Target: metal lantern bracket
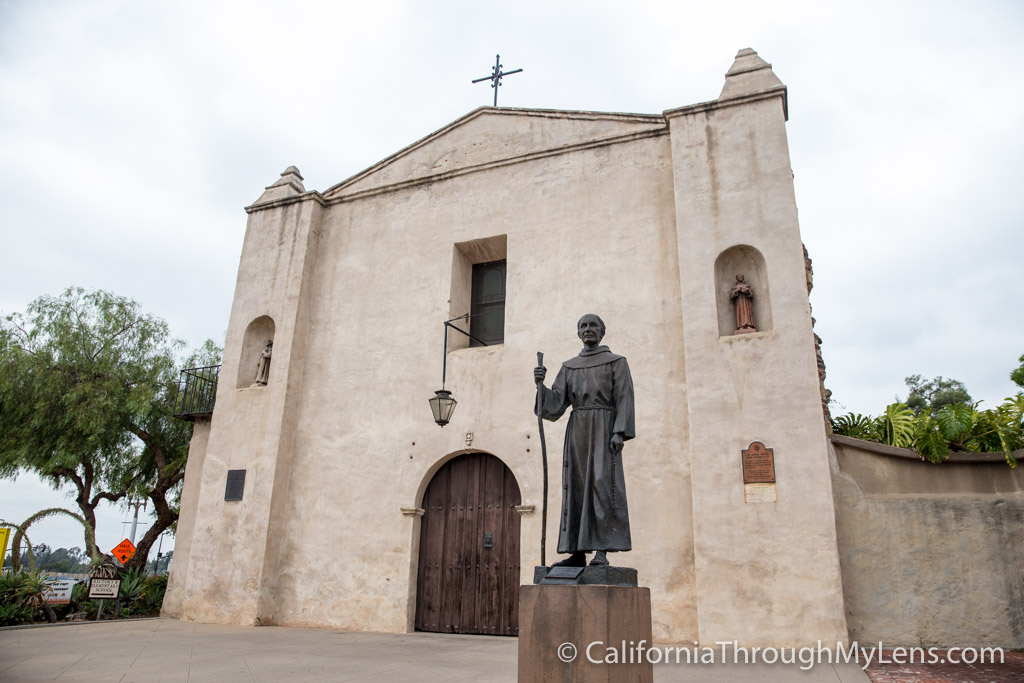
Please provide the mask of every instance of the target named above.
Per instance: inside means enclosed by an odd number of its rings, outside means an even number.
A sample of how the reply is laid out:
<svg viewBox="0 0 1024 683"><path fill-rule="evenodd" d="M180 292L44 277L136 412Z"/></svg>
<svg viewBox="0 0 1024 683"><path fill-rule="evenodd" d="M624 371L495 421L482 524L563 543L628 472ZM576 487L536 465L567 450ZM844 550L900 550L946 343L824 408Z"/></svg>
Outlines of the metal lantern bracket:
<svg viewBox="0 0 1024 683"><path fill-rule="evenodd" d="M443 357L442 384L442 389L445 389L448 333L449 328L456 330L476 342L483 346L488 346L488 344L470 333L452 324L454 321L465 320L468 322L471 315L468 313L461 316L448 320L444 322L444 334Z"/></svg>
<svg viewBox="0 0 1024 683"><path fill-rule="evenodd" d="M468 332L452 324L454 321L463 320L469 321L471 315L467 314L444 321L444 336L442 378L442 389L435 392L435 396L429 400L434 419L439 426L443 427L448 423L457 403L455 399L451 396L451 392L446 390L447 348L449 327L461 333L483 346L487 346L487 343Z"/></svg>

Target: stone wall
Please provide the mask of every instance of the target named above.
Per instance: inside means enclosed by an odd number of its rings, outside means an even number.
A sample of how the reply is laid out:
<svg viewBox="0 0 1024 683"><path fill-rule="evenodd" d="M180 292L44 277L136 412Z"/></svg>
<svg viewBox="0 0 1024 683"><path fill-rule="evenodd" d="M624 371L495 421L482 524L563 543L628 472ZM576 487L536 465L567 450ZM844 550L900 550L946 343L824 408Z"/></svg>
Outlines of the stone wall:
<svg viewBox="0 0 1024 683"><path fill-rule="evenodd" d="M1001 454L957 454L940 466L923 461L912 451L834 435L830 454L844 592L850 638L863 644L881 641L887 645L999 646L1011 648L1024 648L1024 470L1008 468Z"/></svg>

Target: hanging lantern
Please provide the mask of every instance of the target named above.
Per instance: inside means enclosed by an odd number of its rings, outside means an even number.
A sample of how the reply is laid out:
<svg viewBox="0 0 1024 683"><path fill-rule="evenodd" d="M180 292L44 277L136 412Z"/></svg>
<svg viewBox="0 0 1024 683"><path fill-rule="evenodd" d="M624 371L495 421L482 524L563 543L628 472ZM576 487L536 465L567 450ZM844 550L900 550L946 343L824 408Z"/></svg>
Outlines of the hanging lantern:
<svg viewBox="0 0 1024 683"><path fill-rule="evenodd" d="M435 397L429 399L431 409L435 422L442 428L449 422L457 403L449 391L443 389L435 392Z"/></svg>

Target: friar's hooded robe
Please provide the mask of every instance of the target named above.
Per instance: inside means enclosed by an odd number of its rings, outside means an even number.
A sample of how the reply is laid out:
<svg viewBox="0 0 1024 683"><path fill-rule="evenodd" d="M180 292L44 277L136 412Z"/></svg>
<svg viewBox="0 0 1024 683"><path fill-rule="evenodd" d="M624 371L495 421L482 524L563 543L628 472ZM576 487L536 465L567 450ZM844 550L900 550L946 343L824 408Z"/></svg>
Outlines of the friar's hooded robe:
<svg viewBox="0 0 1024 683"><path fill-rule="evenodd" d="M538 385L543 394L542 417L550 421L559 419L571 404L573 409L567 426L563 454L563 484L558 553L598 551L627 551L632 549L621 453L613 454L609 443L613 433L620 433L624 441L634 438L634 396L632 382L626 358L610 352L607 346L596 346L563 363L551 388Z"/></svg>

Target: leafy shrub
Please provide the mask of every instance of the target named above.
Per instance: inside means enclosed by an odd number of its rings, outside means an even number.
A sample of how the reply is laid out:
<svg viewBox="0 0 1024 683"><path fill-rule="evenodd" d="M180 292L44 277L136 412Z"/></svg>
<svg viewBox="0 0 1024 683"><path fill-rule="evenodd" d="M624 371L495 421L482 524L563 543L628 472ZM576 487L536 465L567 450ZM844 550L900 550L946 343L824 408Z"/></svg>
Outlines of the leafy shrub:
<svg viewBox="0 0 1024 683"><path fill-rule="evenodd" d="M0 604L0 626L6 626L17 625L32 621L31 611L27 606L15 603L9 603L7 604Z"/></svg>
<svg viewBox="0 0 1024 683"><path fill-rule="evenodd" d="M81 582L75 584L72 589L69 605L69 611L72 612L79 611L83 602L87 599L88 586L88 582Z"/></svg>
<svg viewBox="0 0 1024 683"><path fill-rule="evenodd" d="M146 583L146 576L144 568L139 567L128 570L122 577L120 586L119 597L122 603L122 609L142 599Z"/></svg>
<svg viewBox="0 0 1024 683"><path fill-rule="evenodd" d="M879 438L875 428L874 419L870 417L859 414L849 413L850 414L840 416L832 420L832 427L834 433L850 437L879 442Z"/></svg>
<svg viewBox="0 0 1024 683"><path fill-rule="evenodd" d="M915 450L925 459L937 463L948 459L951 452L1003 452L1009 467L1016 467L1017 461L1012 451L1024 448L1024 393L1019 393L994 409L979 410L979 404L952 403L941 406L933 412L923 411L917 414L905 404L895 403L887 406L882 416L874 417L851 413L832 419L833 432L837 434Z"/></svg>
<svg viewBox="0 0 1024 683"><path fill-rule="evenodd" d="M158 615L162 607L162 603L166 592L167 580L167 575L147 578L146 586L142 602L145 614Z"/></svg>
<svg viewBox="0 0 1024 683"><path fill-rule="evenodd" d="M86 600L81 603L79 610L85 612L87 619L95 620L98 610L99 604L99 600ZM105 612L108 616L111 614L110 603L108 599Z"/></svg>
<svg viewBox="0 0 1024 683"><path fill-rule="evenodd" d="M24 580L25 573L11 571L0 574L0 605L7 605L19 603L18 593Z"/></svg>
<svg viewBox="0 0 1024 683"><path fill-rule="evenodd" d="M52 608L45 600L45 593L51 582L41 570L25 574L17 593L19 600L33 613L37 610L43 611L48 621L52 623L56 621L56 616Z"/></svg>

